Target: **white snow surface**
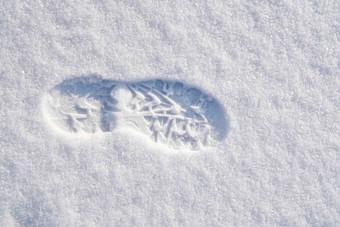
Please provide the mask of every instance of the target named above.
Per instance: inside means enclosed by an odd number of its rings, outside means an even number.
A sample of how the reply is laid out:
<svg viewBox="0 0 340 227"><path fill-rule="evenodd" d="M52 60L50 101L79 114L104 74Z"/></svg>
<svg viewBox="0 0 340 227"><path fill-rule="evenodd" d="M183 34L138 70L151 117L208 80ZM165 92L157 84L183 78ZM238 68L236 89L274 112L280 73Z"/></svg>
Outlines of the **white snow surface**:
<svg viewBox="0 0 340 227"><path fill-rule="evenodd" d="M148 1L72 0L66 1L36 0L0 0L0 222L0 226L340 226L340 1L293 1L289 0L237 1L212 0L208 1ZM176 80L199 88L214 97L224 109L229 124L226 138L213 148L204 147L200 150L188 152L167 150L163 146L152 143L132 131L119 131L87 136L69 136L63 139L45 120L42 113L43 96L51 89L69 78L96 74L110 80L127 81L153 79Z"/></svg>

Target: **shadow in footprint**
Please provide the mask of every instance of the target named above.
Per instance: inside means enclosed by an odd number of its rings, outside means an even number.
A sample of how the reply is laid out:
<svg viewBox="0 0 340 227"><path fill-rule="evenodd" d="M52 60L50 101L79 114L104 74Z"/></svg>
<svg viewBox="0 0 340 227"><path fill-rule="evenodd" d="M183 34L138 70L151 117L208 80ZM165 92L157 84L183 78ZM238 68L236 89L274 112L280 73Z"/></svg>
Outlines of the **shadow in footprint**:
<svg viewBox="0 0 340 227"><path fill-rule="evenodd" d="M49 119L57 127L65 132L76 133L83 132L87 133L108 132L118 128L128 127L147 135L151 140L166 144L172 148L184 148L197 149L204 145L213 144L213 141L220 141L225 138L228 130L228 121L225 112L217 100L200 89L177 81L158 79L135 81L119 81L104 79L97 75L76 77L66 80L52 88L47 95L47 101L44 106Z"/></svg>

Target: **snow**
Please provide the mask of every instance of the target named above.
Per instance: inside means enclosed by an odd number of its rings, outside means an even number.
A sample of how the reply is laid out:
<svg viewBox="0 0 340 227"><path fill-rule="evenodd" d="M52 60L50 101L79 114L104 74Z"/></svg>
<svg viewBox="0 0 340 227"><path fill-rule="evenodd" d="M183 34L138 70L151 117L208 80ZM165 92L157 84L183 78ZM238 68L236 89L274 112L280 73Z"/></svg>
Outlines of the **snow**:
<svg viewBox="0 0 340 227"><path fill-rule="evenodd" d="M3 1L0 5L0 46L0 226L226 226L338 226L340 222L340 26L340 1L208 1L89 1ZM212 147L204 147L198 151L173 150L151 142L141 134L129 129L90 135L74 135L60 136L59 129L48 123L43 113L46 94L55 86L69 79L96 74L108 80L131 81L160 79L181 82L198 88L218 101L225 111L225 117L228 121L227 136Z"/></svg>

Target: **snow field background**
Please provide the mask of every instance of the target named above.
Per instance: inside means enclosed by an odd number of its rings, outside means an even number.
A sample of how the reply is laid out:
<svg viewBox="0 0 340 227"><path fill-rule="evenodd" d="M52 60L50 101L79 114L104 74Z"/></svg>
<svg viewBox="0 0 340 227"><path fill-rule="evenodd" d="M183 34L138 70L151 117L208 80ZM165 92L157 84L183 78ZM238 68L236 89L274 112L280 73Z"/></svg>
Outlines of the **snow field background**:
<svg viewBox="0 0 340 227"><path fill-rule="evenodd" d="M226 225L253 226L337 226L340 222L339 176L340 164L340 53L340 3L336 1L186 1L57 1L4 1L0 2L0 66L0 226L7 226L189 226L222 226ZM225 109L229 124L227 138L215 149L205 149L197 153L165 152L161 146L152 146L139 136L124 132L91 137L61 138L43 119L41 105L44 93L66 79L94 73L109 79L127 81L158 78L181 81L199 88L213 96Z"/></svg>

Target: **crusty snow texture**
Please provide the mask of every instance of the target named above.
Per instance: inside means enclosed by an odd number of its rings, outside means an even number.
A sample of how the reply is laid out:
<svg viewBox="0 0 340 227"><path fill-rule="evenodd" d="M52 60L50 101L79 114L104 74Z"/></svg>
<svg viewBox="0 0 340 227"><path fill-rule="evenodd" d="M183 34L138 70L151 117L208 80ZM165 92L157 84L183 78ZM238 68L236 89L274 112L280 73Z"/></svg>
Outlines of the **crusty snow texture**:
<svg viewBox="0 0 340 227"><path fill-rule="evenodd" d="M340 1L315 0L305 1L280 0L240 1L213 0L209 1L89 0L85 1L17 0L0 0L0 214L0 226L248 226L340 226ZM50 89L66 80L95 73L108 80L125 81L160 79L178 81L197 87L215 98L223 108L229 123L226 138L213 148L206 148L193 152L167 150L161 145L149 144L142 137L123 131L90 136L74 136L62 137L46 123L42 113L42 99Z"/></svg>

